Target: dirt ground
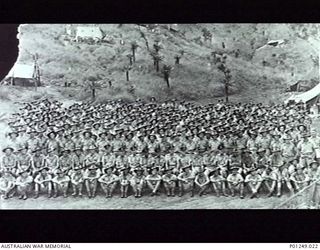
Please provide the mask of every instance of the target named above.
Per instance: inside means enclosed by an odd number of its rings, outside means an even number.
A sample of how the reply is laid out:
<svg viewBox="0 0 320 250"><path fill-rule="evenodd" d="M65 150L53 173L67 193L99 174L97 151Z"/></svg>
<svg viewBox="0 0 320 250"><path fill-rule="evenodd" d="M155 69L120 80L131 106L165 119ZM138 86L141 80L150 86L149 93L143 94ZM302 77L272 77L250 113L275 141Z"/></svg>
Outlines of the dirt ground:
<svg viewBox="0 0 320 250"><path fill-rule="evenodd" d="M196 195L192 198L187 194L182 197L167 197L163 194L156 197L151 197L147 194L141 198L136 198L132 196L123 199L117 194L112 198L105 198L102 194L93 199L90 199L85 196L81 198L77 197L71 197L65 198L61 197L48 199L44 194L37 199L31 197L27 200L20 200L16 197L9 200L0 200L0 209L71 209L133 209L131 210L140 209L209 209L271 209L276 205L288 198L288 196L284 194L281 198L273 197L269 198L261 196L259 199L249 199L247 196L244 200L237 197L217 197L212 194L210 194L200 197Z"/></svg>

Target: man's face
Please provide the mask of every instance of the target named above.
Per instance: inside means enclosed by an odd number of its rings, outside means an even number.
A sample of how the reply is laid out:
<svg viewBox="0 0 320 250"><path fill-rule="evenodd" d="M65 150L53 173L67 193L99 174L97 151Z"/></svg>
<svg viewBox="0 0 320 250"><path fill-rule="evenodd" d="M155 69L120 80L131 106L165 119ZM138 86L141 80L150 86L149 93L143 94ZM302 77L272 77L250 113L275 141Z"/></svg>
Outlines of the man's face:
<svg viewBox="0 0 320 250"><path fill-rule="evenodd" d="M233 175L235 175L239 172L238 171L237 169L233 169L232 172Z"/></svg>
<svg viewBox="0 0 320 250"><path fill-rule="evenodd" d="M6 148L5 153L7 156L10 155L11 155L12 151L13 150L7 149Z"/></svg>
<svg viewBox="0 0 320 250"><path fill-rule="evenodd" d="M29 175L28 172L23 172L22 175L22 177L27 177Z"/></svg>

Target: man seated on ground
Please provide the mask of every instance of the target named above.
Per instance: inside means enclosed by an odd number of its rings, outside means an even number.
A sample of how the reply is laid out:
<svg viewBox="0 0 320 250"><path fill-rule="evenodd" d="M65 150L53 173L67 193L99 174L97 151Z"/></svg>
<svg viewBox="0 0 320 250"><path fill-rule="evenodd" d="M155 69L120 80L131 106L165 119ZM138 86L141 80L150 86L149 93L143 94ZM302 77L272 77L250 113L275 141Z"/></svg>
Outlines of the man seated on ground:
<svg viewBox="0 0 320 250"><path fill-rule="evenodd" d="M309 180L310 180L308 176L304 171L304 166L303 166L299 164L296 169L296 170L291 176L291 180L293 181L293 185L296 192L298 192L302 190L304 188L308 186Z"/></svg>
<svg viewBox="0 0 320 250"><path fill-rule="evenodd" d="M290 166L286 165L285 165L281 173L282 181L283 184L285 184L285 185L288 189L290 193L290 195L292 195L294 194L294 190L291 182L291 176L293 172L294 174L295 169L290 169ZM281 186L283 187L283 185Z"/></svg>
<svg viewBox="0 0 320 250"><path fill-rule="evenodd" d="M168 197L172 196L173 198L175 195L175 190L177 177L174 173L173 175L173 168L171 167L167 169L166 168L164 175L162 176L162 180Z"/></svg>
<svg viewBox="0 0 320 250"><path fill-rule="evenodd" d="M231 172L227 178L228 186L231 192L231 196L234 197L235 195L235 191L239 191L240 195L241 200L242 199L244 198L244 193L243 195L244 189L244 181L243 177L239 173L239 167L238 165L234 165L230 167Z"/></svg>
<svg viewBox="0 0 320 250"><path fill-rule="evenodd" d="M58 197L58 193L60 192L62 193L64 198L68 197L67 196L68 186L70 181L70 177L68 176L66 171L62 171L61 169L57 169L56 171L56 175L52 180L54 188L54 198Z"/></svg>
<svg viewBox="0 0 320 250"><path fill-rule="evenodd" d="M210 181L209 177L205 174L204 173L204 167L198 169L198 172L195 177L195 181L194 181L196 186L199 187L199 196L201 196L205 194L205 192L209 186Z"/></svg>
<svg viewBox="0 0 320 250"><path fill-rule="evenodd" d="M144 170L142 167L138 166L137 167L133 169L133 177L132 177L130 182L134 192L134 196L137 198L138 198L142 197L142 193L145 182L145 179Z"/></svg>
<svg viewBox="0 0 320 250"><path fill-rule="evenodd" d="M4 199L12 198L15 192L15 183L16 179L13 175L9 170L5 170L0 178L0 193L2 193Z"/></svg>
<svg viewBox="0 0 320 250"><path fill-rule="evenodd" d="M184 166L180 169L182 169L182 173L179 174L177 178L178 179L179 187L179 197L181 197L182 196L184 192L190 192L192 198L194 195L194 179L195 177L192 171L191 172L192 167L190 166Z"/></svg>
<svg viewBox="0 0 320 250"><path fill-rule="evenodd" d="M90 198L94 198L96 194L97 187L99 176L100 178L101 173L100 169L97 167L95 163L91 163L88 167L84 173L84 177L87 193L88 197Z"/></svg>
<svg viewBox="0 0 320 250"><path fill-rule="evenodd" d="M268 192L268 197L271 197L273 194L277 186L278 178L278 176L276 172L274 172L272 168L268 165L261 168L265 170L262 170L261 178L262 176L262 184L267 188Z"/></svg>
<svg viewBox="0 0 320 250"><path fill-rule="evenodd" d="M45 167L41 169L40 170L40 171L34 180L35 184L35 197L33 198L37 199L39 196L39 191L43 190L48 191L48 198L51 198L52 190L52 177L50 173L48 173L49 168Z"/></svg>
<svg viewBox="0 0 320 250"><path fill-rule="evenodd" d="M82 197L82 193L84 182L84 166L80 164L78 165L74 165L73 169L70 170L69 173L70 178L73 190L72 196L76 196L78 192L79 197Z"/></svg>
<svg viewBox="0 0 320 250"><path fill-rule="evenodd" d="M122 168L118 170L120 171L119 178L120 188L121 194L121 198L127 198L128 196L128 192L130 185L130 181L132 177L132 176L129 171L130 171L130 167L127 166L129 165L126 165Z"/></svg>
<svg viewBox="0 0 320 250"><path fill-rule="evenodd" d="M250 199L257 197L255 198L258 198L258 193L262 183L262 178L260 174L258 174L257 169L252 169L246 177L245 180L245 184L246 182L248 186L251 193Z"/></svg>
<svg viewBox="0 0 320 250"><path fill-rule="evenodd" d="M115 189L116 186L119 180L118 176L112 172L114 170L113 166L109 166L103 169L103 173L99 178L98 180L105 194L106 199L107 198L111 198Z"/></svg>
<svg viewBox="0 0 320 250"><path fill-rule="evenodd" d="M212 176L211 174L210 180L212 184L212 187L214 191L215 192L217 197L219 197L221 193L225 196L228 196L226 192L225 180L227 180L221 176L223 175L220 175L220 170L221 169L217 168L216 169L212 171Z"/></svg>
<svg viewBox="0 0 320 250"><path fill-rule="evenodd" d="M28 193L31 191L32 187L33 178L30 174L29 170L25 170L24 172L20 172L20 174L17 178L15 183L17 187L17 190L19 195L19 199L21 199L26 200L28 197Z"/></svg>
<svg viewBox="0 0 320 250"><path fill-rule="evenodd" d="M147 185L151 191L152 191L151 196L157 195L157 193L159 189L162 177L158 174L159 168L158 166L154 166L149 170L151 171L149 175L145 178Z"/></svg>

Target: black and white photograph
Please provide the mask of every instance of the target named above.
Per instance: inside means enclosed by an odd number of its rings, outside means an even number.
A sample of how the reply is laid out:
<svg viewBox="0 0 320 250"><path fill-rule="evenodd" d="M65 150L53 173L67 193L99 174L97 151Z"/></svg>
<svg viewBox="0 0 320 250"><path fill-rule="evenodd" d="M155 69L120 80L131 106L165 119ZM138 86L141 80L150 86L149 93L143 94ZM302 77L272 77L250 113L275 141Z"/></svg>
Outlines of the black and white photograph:
<svg viewBox="0 0 320 250"><path fill-rule="evenodd" d="M234 209L320 209L320 99L320 23L185 23L89 24L20 24L17 33L19 54L17 60L5 78L0 80L0 192L1 196L0 209L147 210Z"/></svg>

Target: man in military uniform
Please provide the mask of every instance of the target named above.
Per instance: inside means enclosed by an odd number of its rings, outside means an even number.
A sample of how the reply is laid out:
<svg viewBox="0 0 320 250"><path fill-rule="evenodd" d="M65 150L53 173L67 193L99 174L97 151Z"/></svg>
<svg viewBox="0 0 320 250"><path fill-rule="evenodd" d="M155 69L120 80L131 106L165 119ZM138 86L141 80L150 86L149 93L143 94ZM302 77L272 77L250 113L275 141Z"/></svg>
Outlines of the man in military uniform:
<svg viewBox="0 0 320 250"><path fill-rule="evenodd" d="M317 131L311 131L311 136L310 140L313 144L314 145L315 157L319 164L320 164L320 136L315 132Z"/></svg>
<svg viewBox="0 0 320 250"><path fill-rule="evenodd" d="M184 192L190 192L192 198L194 195L194 182L195 176L193 172L191 171L192 167L190 166L184 166L181 168L182 172L177 177L179 185L179 197L181 197L182 196Z"/></svg>
<svg viewBox="0 0 320 250"><path fill-rule="evenodd" d="M66 172L68 173L73 167L73 158L71 154L70 155L71 151L68 149L61 151L62 155L59 158L59 169L60 167L61 171Z"/></svg>
<svg viewBox="0 0 320 250"><path fill-rule="evenodd" d="M309 139L309 134L306 133L302 135L303 140L299 142L297 146L297 150L300 156L300 164L304 167L308 167L312 160L314 159L315 155L315 149L314 145Z"/></svg>
<svg viewBox="0 0 320 250"><path fill-rule="evenodd" d="M29 137L27 141L27 146L29 153L33 153L32 152L39 148L39 142L37 138L36 139L37 131L33 130L29 132L28 131Z"/></svg>
<svg viewBox="0 0 320 250"><path fill-rule="evenodd" d="M164 185L166 192L168 197L172 196L173 198L175 195L175 189L176 185L177 177L174 173L173 175L173 168L167 168L162 176L163 185Z"/></svg>
<svg viewBox="0 0 320 250"><path fill-rule="evenodd" d="M89 163L91 164L86 167L89 167L85 170L84 174L84 178L87 192L89 198L94 198L96 195L97 186L98 180L99 179L101 175L101 171L100 170L95 163Z"/></svg>
<svg viewBox="0 0 320 250"><path fill-rule="evenodd" d="M288 165L291 160L297 157L297 152L296 147L292 141L292 137L290 135L286 134L283 137L283 141L281 149L282 153L283 159L286 165Z"/></svg>
<svg viewBox="0 0 320 250"><path fill-rule="evenodd" d="M200 167L198 170L197 175L196 173L194 182L195 184L199 189L199 196L200 196L204 195L206 191L209 186L210 180L208 176L204 173L205 168L204 167Z"/></svg>
<svg viewBox="0 0 320 250"><path fill-rule="evenodd" d="M262 178L259 173L258 175L257 169L252 169L246 177L245 180L245 184L246 182L251 192L251 194L250 198L254 198L254 197L258 198L258 193L262 183Z"/></svg>
<svg viewBox="0 0 320 250"><path fill-rule="evenodd" d="M31 175L28 169L25 171L20 173L15 182L19 196L19 200L20 199L26 200L28 198L28 194L29 194L32 188L33 177Z"/></svg>
<svg viewBox="0 0 320 250"><path fill-rule="evenodd" d="M72 196L76 196L78 192L78 197L82 197L82 193L84 181L84 165L82 164L74 164L72 169L69 172L70 180L72 185L73 191Z"/></svg>
<svg viewBox="0 0 320 250"><path fill-rule="evenodd" d="M60 168L56 170L56 175L52 180L52 181L54 188L54 193L53 197L55 198L59 196L58 195L59 191L62 192L64 198L67 198L67 193L70 180L70 178L67 174L67 171L62 171Z"/></svg>
<svg viewBox="0 0 320 250"><path fill-rule="evenodd" d="M161 179L161 177L158 172L159 171L159 167L157 166L153 166L150 170L150 174L146 176L145 180L147 184L147 185L151 191L151 196L157 195L157 193L159 189L162 177Z"/></svg>
<svg viewBox="0 0 320 250"><path fill-rule="evenodd" d="M217 197L219 197L221 193L225 196L228 196L226 192L225 180L227 180L220 174L220 170L219 168L216 168L212 171L212 175L210 176L210 180L212 184L213 190L216 194Z"/></svg>
<svg viewBox="0 0 320 250"><path fill-rule="evenodd" d="M6 154L2 157L1 164L2 172L6 171L6 170L11 172L14 175L16 175L17 171L17 159L15 155L13 154L14 150L12 147L5 147L2 151Z"/></svg>
<svg viewBox="0 0 320 250"><path fill-rule="evenodd" d="M96 166L100 166L101 160L102 160L100 155L98 154L96 150L97 150L96 146L92 145L90 147L86 148L87 154L84 158L84 162L85 166L86 167L90 165L95 164Z"/></svg>
<svg viewBox="0 0 320 250"><path fill-rule="evenodd" d="M99 178L98 180L102 188L105 193L105 197L107 198L111 198L118 182L119 180L118 176L117 175L113 173L113 166L109 166L103 169L103 173Z"/></svg>
<svg viewBox="0 0 320 250"><path fill-rule="evenodd" d="M59 156L54 153L58 151L54 148L49 148L45 157L45 166L49 169L49 173L54 174L59 167Z"/></svg>
<svg viewBox="0 0 320 250"><path fill-rule="evenodd" d="M4 200L5 199L12 198L15 192L15 183L16 179L11 172L12 171L6 170L4 170L1 175L0 180L0 191L3 195Z"/></svg>
<svg viewBox="0 0 320 250"><path fill-rule="evenodd" d="M49 168L45 166L46 167L43 167L34 179L35 187L35 197L33 198L37 199L39 196L39 190L40 192L43 188L44 189L48 192L48 198L51 198L52 192L52 175L49 173L48 172Z"/></svg>
<svg viewBox="0 0 320 250"><path fill-rule="evenodd" d="M47 135L48 138L46 146L47 146L47 150L53 152L53 154L58 155L60 152L60 145L57 139L56 138L56 133L54 131L50 131Z"/></svg>
<svg viewBox="0 0 320 250"><path fill-rule="evenodd" d="M276 189L276 187L279 187L279 185L277 185L279 181L279 179L278 172L274 171L274 169L267 165L268 166L264 166L263 169L261 176L263 185L267 188L268 192L268 197L271 197ZM280 196L280 191L278 188L278 196Z"/></svg>
<svg viewBox="0 0 320 250"><path fill-rule="evenodd" d="M20 148L18 148L17 155L16 153L17 165L17 173L18 173L25 170L29 169L31 166L32 157L28 152L27 154L27 149L24 147Z"/></svg>
<svg viewBox="0 0 320 250"><path fill-rule="evenodd" d="M33 151L32 152L33 154L31 160L31 164L32 174L35 179L36 175L41 171L39 170L45 167L45 155L41 153L42 149L41 148L37 148Z"/></svg>
<svg viewBox="0 0 320 250"><path fill-rule="evenodd" d="M74 149L74 153L72 155L72 169L78 168L79 169L83 169L85 166L85 162L84 164L85 158L82 151L81 147L77 147Z"/></svg>
<svg viewBox="0 0 320 250"><path fill-rule="evenodd" d="M126 165L119 169L120 172L119 177L120 188L121 194L121 198L127 198L128 194L128 191L130 186L130 182L132 178L132 176L129 171L130 171L130 167L129 167Z"/></svg>
<svg viewBox="0 0 320 250"><path fill-rule="evenodd" d="M137 198L138 198L142 197L142 193L145 182L145 180L144 169L138 166L134 169L133 170L133 177L132 177L130 182L134 192L134 196Z"/></svg>
<svg viewBox="0 0 320 250"><path fill-rule="evenodd" d="M244 193L243 195L244 189L244 181L243 177L239 173L239 166L237 165L233 165L235 166L231 166L230 171L232 172L228 175L227 180L228 186L231 192L231 196L235 196L235 191L239 191L240 193L240 198L243 199L244 197Z"/></svg>
<svg viewBox="0 0 320 250"><path fill-rule="evenodd" d="M181 169L181 165L179 164L186 164L188 163L179 161L179 159L175 153L173 149L165 156L165 168L164 170L171 168L172 168L174 173L178 173L180 172L179 169Z"/></svg>
<svg viewBox="0 0 320 250"><path fill-rule="evenodd" d="M291 178L290 178L293 183L294 189L298 192L302 190L304 188L308 186L309 180L310 180L308 175L304 171L304 166L302 165L298 165L295 172L291 175Z"/></svg>

